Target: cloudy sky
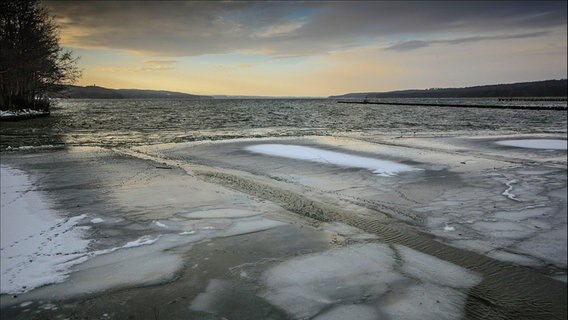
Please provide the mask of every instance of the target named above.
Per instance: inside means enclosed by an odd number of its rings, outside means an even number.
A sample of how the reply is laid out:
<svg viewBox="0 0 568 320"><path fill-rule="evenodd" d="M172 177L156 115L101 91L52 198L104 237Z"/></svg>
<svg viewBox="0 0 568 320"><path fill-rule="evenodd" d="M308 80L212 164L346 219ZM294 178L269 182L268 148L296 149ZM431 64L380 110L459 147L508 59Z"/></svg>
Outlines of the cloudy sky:
<svg viewBox="0 0 568 320"><path fill-rule="evenodd" d="M298 96L324 96L349 92L380 91L414 88L449 87L567 78L567 1L470 1L407 2L403 1L333 1L268 1L248 2L240 1L172 2L50 1L45 3L61 27L62 45L81 57L79 65L84 70L80 85L94 84L114 88L137 88L170 90L199 94Z"/></svg>

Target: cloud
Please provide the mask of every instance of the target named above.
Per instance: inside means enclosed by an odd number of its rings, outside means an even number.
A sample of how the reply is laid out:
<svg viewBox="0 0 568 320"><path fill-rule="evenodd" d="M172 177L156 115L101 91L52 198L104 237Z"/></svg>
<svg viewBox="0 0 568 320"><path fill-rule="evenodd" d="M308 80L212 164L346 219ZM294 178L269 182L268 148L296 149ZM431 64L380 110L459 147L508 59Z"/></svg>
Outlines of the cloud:
<svg viewBox="0 0 568 320"><path fill-rule="evenodd" d="M447 44L452 45L484 41L491 40L506 40L517 39L532 38L544 36L551 33L546 31L542 31L540 32L535 32L522 34L506 35L482 36L466 37L453 39L424 41L420 40L414 40L402 42L397 43L385 48L386 50L401 51L409 51L427 47L433 44Z"/></svg>
<svg viewBox="0 0 568 320"><path fill-rule="evenodd" d="M151 60L143 62L146 64L158 66L170 66L170 65L178 63L178 61L174 60Z"/></svg>
<svg viewBox="0 0 568 320"><path fill-rule="evenodd" d="M144 61L143 65L135 66L103 66L95 67L94 70L97 71L115 73L120 73L124 72L129 73L152 72L161 71L171 71L176 70L175 65L179 61L171 60L150 60L148 61Z"/></svg>
<svg viewBox="0 0 568 320"><path fill-rule="evenodd" d="M403 51L409 51L429 46L432 42L433 41L429 41L411 40L413 41L408 41L397 43L393 45L386 48L385 47L386 50Z"/></svg>
<svg viewBox="0 0 568 320"><path fill-rule="evenodd" d="M378 42L387 43L397 39L403 43L418 38L426 43L414 42L398 46L415 49L422 44L432 44L431 39L451 35L456 38L479 37L478 41L488 40L489 35L503 35L519 32L525 33L540 32L566 26L566 1L462 1L456 2L440 1L436 2L418 1L405 3L400 1L375 2L371 1L342 2L309 1L293 2L193 1L189 2L169 1L46 1L46 5L57 15L62 28L63 45L80 48L96 48L117 49L144 55L177 57L240 52L255 52L275 56L315 55Z"/></svg>
<svg viewBox="0 0 568 320"><path fill-rule="evenodd" d="M214 66L214 70L217 72L228 72L242 70L249 69L253 67L253 65L249 64L239 64L237 65L216 65Z"/></svg>
<svg viewBox="0 0 568 320"><path fill-rule="evenodd" d="M267 38L286 35L298 30L306 23L302 21L293 22L270 26L264 30L256 34L259 37L263 38Z"/></svg>

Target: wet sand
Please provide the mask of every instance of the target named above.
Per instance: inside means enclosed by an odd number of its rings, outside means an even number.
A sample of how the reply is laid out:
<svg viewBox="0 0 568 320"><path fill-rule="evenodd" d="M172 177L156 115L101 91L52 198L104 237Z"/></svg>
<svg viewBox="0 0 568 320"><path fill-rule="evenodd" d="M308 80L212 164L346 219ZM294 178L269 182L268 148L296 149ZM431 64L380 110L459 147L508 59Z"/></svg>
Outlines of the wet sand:
<svg viewBox="0 0 568 320"><path fill-rule="evenodd" d="M89 242L81 261L62 271L65 281L1 295L2 316L8 319L46 318L239 319L341 319L347 315L364 319L384 318L427 319L564 319L566 315L566 150L530 149L496 144L505 139L566 138L550 135L427 138L346 134L333 137L299 137L221 140L118 148L80 147L48 152L2 153L2 165L24 172L31 180L30 192L41 192L52 210L62 217L86 216L75 225ZM311 153L300 156L251 152L262 145L293 146L290 150ZM398 164L381 171L381 164ZM413 168L394 172L392 168ZM347 160L359 163L350 167Z"/></svg>

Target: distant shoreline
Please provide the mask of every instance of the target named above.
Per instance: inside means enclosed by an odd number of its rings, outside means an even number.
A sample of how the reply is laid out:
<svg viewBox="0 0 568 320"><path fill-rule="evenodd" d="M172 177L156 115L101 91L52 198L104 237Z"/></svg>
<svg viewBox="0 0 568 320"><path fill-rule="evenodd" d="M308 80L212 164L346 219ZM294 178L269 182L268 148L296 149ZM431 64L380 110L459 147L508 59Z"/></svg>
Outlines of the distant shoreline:
<svg viewBox="0 0 568 320"><path fill-rule="evenodd" d="M444 107L455 108L471 108L494 109L504 109L527 110L544 110L567 111L568 108L564 106L518 106L496 105L477 105L455 104L428 103L397 102L389 102L367 101L337 101L337 103L350 104L364 104L387 105L410 106Z"/></svg>
<svg viewBox="0 0 568 320"><path fill-rule="evenodd" d="M441 88L419 89L402 90L385 92L369 92L349 93L341 95L330 96L330 98L341 99L352 98L356 99L375 98L511 98L534 97L564 97L568 96L567 79L561 79L559 80L550 80L502 84L487 85L458 88Z"/></svg>

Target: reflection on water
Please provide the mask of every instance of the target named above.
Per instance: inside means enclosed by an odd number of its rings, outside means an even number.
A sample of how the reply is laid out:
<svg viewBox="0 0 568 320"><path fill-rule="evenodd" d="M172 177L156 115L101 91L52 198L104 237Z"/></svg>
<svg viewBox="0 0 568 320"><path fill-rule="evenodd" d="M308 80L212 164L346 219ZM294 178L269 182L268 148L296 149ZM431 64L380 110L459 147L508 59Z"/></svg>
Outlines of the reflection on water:
<svg viewBox="0 0 568 320"><path fill-rule="evenodd" d="M175 142L209 139L223 139L239 137L287 136L312 134L323 135L335 132L360 131L370 130L389 133L407 132L420 134L427 133L439 133L451 131L471 132L476 130L509 131L521 133L542 132L566 132L566 111L530 111L526 110L464 109L410 106L362 105L338 104L336 100L320 99L289 99L235 100L59 100L54 103L51 117L17 122L2 122L0 132L2 136L0 145L3 150L7 147L49 145L57 144L114 146L118 145ZM460 99L464 103L493 103L493 100ZM545 105L552 102L531 102Z"/></svg>

